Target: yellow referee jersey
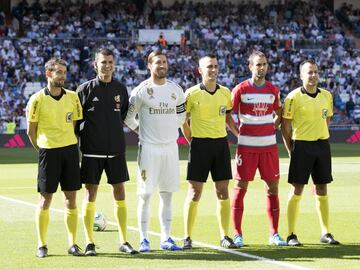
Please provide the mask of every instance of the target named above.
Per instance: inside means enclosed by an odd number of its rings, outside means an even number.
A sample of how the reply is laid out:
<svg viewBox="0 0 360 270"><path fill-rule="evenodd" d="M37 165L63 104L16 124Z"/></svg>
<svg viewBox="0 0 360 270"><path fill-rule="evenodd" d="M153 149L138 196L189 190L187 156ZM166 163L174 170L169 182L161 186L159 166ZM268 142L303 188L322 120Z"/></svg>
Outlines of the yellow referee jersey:
<svg viewBox="0 0 360 270"><path fill-rule="evenodd" d="M51 96L46 87L31 96L26 109L27 121L32 122L38 122L37 135L37 145L41 148L46 148L46 149L63 147L78 143L74 131L73 121L82 119L82 108L77 94L72 91L63 89L61 98L57 100Z"/></svg>
<svg viewBox="0 0 360 270"><path fill-rule="evenodd" d="M222 138L227 136L226 127L226 113L232 110L231 99L231 94L229 89L218 84L214 93L208 92L203 84L198 84L186 90L185 94L186 100L186 109L187 113L190 113L190 128L192 137L201 138Z"/></svg>
<svg viewBox="0 0 360 270"><path fill-rule="evenodd" d="M327 123L327 118L333 116L333 101L331 93L325 89L319 88L316 97L311 97L300 87L289 93L285 100L283 111L283 118L292 120L292 139L296 140L315 141L321 139L329 139L329 131Z"/></svg>

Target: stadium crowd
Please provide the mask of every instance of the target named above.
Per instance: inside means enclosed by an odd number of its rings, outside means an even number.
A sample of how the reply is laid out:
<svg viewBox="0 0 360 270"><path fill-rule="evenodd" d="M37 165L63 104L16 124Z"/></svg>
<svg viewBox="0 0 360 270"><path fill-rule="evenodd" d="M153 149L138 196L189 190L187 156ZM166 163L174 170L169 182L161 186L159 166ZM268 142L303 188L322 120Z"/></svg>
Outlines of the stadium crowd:
<svg viewBox="0 0 360 270"><path fill-rule="evenodd" d="M321 85L331 90L334 97L335 112L333 123L338 124L360 123L360 59L359 50L355 50L351 35L346 33L351 30L354 35L359 35L359 11L346 4L334 13L326 7L313 2L293 1L286 5L271 4L262 7L256 2L242 2L237 5L227 2L197 3L176 1L171 7L164 7L160 1L102 1L95 4L88 4L83 1L59 1L55 4L48 2L42 3L38 1L30 5L24 0L13 8L11 14L0 13L0 133L6 123L15 121L19 129L23 129L25 124L24 111L28 96L23 95L27 82L45 82L43 67L45 62L52 56L60 56L68 62L68 89L74 89L80 84L94 76L92 62L94 50L100 46L107 47L115 51L116 59L116 77L126 84L129 91L148 76L145 59L148 52L160 44L138 44L134 38L137 29L184 29L189 43L184 47L169 44L163 48L168 56L169 66L169 78L178 83L185 89L199 81L200 77L197 68L197 59L212 50L218 57L220 69L219 83L231 88L249 76L247 65L247 56L255 49L265 51L271 68L268 79L280 88L282 98L299 84L298 71L298 64L306 58L313 57L317 62L320 68Z"/></svg>

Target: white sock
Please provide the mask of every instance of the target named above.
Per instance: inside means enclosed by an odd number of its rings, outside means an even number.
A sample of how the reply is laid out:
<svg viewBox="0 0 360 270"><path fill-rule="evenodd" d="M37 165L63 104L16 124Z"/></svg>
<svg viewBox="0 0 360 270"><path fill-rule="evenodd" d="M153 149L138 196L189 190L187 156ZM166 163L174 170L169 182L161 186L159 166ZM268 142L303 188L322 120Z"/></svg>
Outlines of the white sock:
<svg viewBox="0 0 360 270"><path fill-rule="evenodd" d="M169 238L172 220L172 193L170 192L160 192L159 195L160 195L159 212L159 217L161 229L161 241L163 242L167 240Z"/></svg>
<svg viewBox="0 0 360 270"><path fill-rule="evenodd" d="M138 206L137 210L138 220L138 225L140 236L140 242L144 239L148 239L148 228L150 217L150 204L151 194L143 194L139 196Z"/></svg>

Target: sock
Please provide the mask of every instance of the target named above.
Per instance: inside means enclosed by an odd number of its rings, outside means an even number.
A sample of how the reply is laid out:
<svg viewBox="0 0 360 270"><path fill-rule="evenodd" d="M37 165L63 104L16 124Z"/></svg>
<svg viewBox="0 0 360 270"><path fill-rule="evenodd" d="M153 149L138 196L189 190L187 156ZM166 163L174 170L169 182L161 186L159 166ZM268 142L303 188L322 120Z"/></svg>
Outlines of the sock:
<svg viewBox="0 0 360 270"><path fill-rule="evenodd" d="M291 235L293 232L295 235L295 228L297 220L299 213L299 209L301 197L301 195L290 194L288 202L287 210L288 228L288 235Z"/></svg>
<svg viewBox="0 0 360 270"><path fill-rule="evenodd" d="M279 217L280 211L279 199L278 195L268 194L267 197L267 209L266 207L268 217L270 222L270 231L271 235L273 235L278 232Z"/></svg>
<svg viewBox="0 0 360 270"><path fill-rule="evenodd" d="M316 208L319 218L321 229L322 235L323 235L329 232L329 210L328 197L327 195L323 196L316 195Z"/></svg>
<svg viewBox="0 0 360 270"><path fill-rule="evenodd" d="M147 231L150 218L150 204L151 194L143 194L139 196L139 198L137 211L138 219L138 225L140 236L140 242L144 239L148 239L148 235Z"/></svg>
<svg viewBox="0 0 360 270"><path fill-rule="evenodd" d="M36 211L35 219L37 232L38 240L38 247L46 246L47 235L48 227L50 219L49 214L49 209L45 210L42 209L38 207Z"/></svg>
<svg viewBox="0 0 360 270"><path fill-rule="evenodd" d="M199 202L197 202L190 200L186 199L184 206L184 238L190 237L192 236L192 232L195 220L197 215L197 211Z"/></svg>
<svg viewBox="0 0 360 270"><path fill-rule="evenodd" d="M172 221L172 192L160 192L159 195L160 195L159 212L158 212L161 230L161 242L167 241L170 236L170 232Z"/></svg>
<svg viewBox="0 0 360 270"><path fill-rule="evenodd" d="M69 246L71 246L75 244L76 242L77 228L78 222L78 210L77 208L73 209L70 209L66 208L65 211L64 219L66 228L68 234L68 238Z"/></svg>
<svg viewBox="0 0 360 270"><path fill-rule="evenodd" d="M217 215L219 226L221 238L222 239L225 237L223 236L228 236L228 232L230 219L230 200L229 198L225 200L219 200L218 198L217 205Z"/></svg>
<svg viewBox="0 0 360 270"><path fill-rule="evenodd" d="M241 228L244 209L244 198L247 191L247 189L237 188L235 188L232 203L232 219L235 232L235 235L242 235L242 228Z"/></svg>
<svg viewBox="0 0 360 270"><path fill-rule="evenodd" d="M119 233L119 237L121 245L122 244L126 242L127 242L127 209L126 202L125 200L121 200L119 201L115 201L114 206L114 212L115 218L117 222Z"/></svg>
<svg viewBox="0 0 360 270"><path fill-rule="evenodd" d="M87 244L92 243L94 243L93 236L94 214L95 216L95 202L93 202L83 201L82 210L83 218L83 222L85 234L85 239Z"/></svg>

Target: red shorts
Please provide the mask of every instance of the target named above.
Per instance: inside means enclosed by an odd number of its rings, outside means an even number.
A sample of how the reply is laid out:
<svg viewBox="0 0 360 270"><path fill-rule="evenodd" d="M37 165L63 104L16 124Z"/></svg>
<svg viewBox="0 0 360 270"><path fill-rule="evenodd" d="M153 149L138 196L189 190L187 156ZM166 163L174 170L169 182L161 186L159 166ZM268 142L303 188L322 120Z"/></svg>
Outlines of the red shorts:
<svg viewBox="0 0 360 270"><path fill-rule="evenodd" d="M280 178L279 171L279 164L278 151L276 150L269 152L252 153L243 151L238 147L236 154L235 160L236 164L236 168L234 174L234 179L239 180L247 181L251 181L254 179L257 168L258 169L261 177L264 181L268 181L277 180Z"/></svg>

